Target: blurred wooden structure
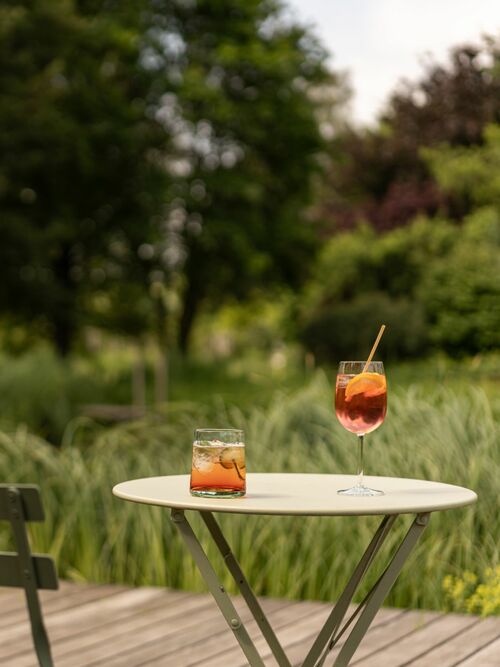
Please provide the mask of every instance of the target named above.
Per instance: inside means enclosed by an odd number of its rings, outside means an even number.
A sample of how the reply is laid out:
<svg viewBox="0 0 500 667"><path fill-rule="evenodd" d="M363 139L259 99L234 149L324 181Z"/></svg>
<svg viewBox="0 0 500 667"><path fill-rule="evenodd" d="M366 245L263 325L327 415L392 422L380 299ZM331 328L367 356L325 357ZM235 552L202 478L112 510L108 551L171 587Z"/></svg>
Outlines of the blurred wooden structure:
<svg viewBox="0 0 500 667"><path fill-rule="evenodd" d="M81 414L97 421L108 422L124 422L142 418L147 413L144 407L132 405L95 404L88 404L81 407Z"/></svg>

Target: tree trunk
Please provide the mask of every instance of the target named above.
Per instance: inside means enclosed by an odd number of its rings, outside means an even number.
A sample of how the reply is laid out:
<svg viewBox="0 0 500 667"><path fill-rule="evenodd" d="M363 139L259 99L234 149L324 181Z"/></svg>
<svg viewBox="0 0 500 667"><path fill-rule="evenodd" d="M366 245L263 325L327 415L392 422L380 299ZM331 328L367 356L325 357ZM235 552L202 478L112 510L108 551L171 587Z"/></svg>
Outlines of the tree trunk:
<svg viewBox="0 0 500 667"><path fill-rule="evenodd" d="M168 402L168 352L166 347L158 346L158 354L155 365L155 402L158 407Z"/></svg>
<svg viewBox="0 0 500 667"><path fill-rule="evenodd" d="M168 365L169 335L169 331L168 314L161 299L156 299L157 323L157 342L158 346L156 359L154 365L154 395L156 406L166 403L168 400L168 389L169 379L168 374L169 370Z"/></svg>
<svg viewBox="0 0 500 667"><path fill-rule="evenodd" d="M49 316L51 320L55 345L58 352L61 356L67 356L70 352L73 340L77 329L76 320L76 292L75 285L70 277L71 262L70 255L70 245L61 247L61 253L52 266L57 283L55 287L59 296L51 303L52 311Z"/></svg>
<svg viewBox="0 0 500 667"><path fill-rule="evenodd" d="M54 332L54 341L56 349L60 356L67 356L70 351L75 332L75 329L72 323L64 318L62 318L55 316L52 321Z"/></svg>
<svg viewBox="0 0 500 667"><path fill-rule="evenodd" d="M132 401L134 406L144 410L146 406L146 373L142 345L139 341L138 347L137 345L136 359L133 366L132 379Z"/></svg>
<svg viewBox="0 0 500 667"><path fill-rule="evenodd" d="M189 350L190 337L192 329L201 299L201 290L190 281L185 293L183 303L183 309L180 321L178 342L180 351L183 355L187 355Z"/></svg>

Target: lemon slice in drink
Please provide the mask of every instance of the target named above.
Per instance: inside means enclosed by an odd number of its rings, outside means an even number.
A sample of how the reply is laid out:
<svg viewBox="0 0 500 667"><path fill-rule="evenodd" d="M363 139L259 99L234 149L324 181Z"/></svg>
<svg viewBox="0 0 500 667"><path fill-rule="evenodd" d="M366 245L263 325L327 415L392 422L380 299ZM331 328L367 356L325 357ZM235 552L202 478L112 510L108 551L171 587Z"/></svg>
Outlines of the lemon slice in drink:
<svg viewBox="0 0 500 667"><path fill-rule="evenodd" d="M365 372L357 375L350 380L347 385L345 395L346 400L350 400L354 395L363 394L369 397L373 397L385 393L386 389L386 381L385 376L371 372Z"/></svg>

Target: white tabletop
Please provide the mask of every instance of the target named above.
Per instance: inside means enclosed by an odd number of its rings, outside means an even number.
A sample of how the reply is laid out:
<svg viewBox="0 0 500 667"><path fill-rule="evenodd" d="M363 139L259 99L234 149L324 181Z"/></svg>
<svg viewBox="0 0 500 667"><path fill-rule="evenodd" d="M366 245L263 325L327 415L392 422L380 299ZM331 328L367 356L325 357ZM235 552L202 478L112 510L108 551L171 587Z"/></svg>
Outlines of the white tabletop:
<svg viewBox="0 0 500 667"><path fill-rule="evenodd" d="M245 497L230 499L204 498L192 496L189 491L189 475L153 477L127 481L116 485L113 490L115 496L129 501L180 509L246 514L285 515L379 515L409 513L421 513L455 508L475 503L478 498L474 492L465 488L437 482L400 478L365 476L365 485L385 491L383 496L359 497L337 495L337 490L352 486L356 477L349 475L262 473L247 474L247 493Z"/></svg>

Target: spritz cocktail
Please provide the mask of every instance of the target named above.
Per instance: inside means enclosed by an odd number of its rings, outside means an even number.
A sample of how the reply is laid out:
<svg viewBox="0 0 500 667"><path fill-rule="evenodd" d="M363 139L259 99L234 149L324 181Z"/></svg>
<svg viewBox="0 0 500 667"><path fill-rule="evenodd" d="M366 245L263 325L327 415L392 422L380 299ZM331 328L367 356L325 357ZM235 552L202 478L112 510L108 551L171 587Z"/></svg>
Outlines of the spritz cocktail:
<svg viewBox="0 0 500 667"><path fill-rule="evenodd" d="M367 367L365 362L359 361L344 362L340 362L336 381L335 402L336 415L339 421L345 429L357 435L359 440L359 456L358 479L356 485L352 488L339 491L339 494L367 496L380 495L384 492L367 488L363 482L363 458L364 436L379 427L383 422L386 414L387 404L387 387L383 364L382 362L370 362Z"/></svg>

